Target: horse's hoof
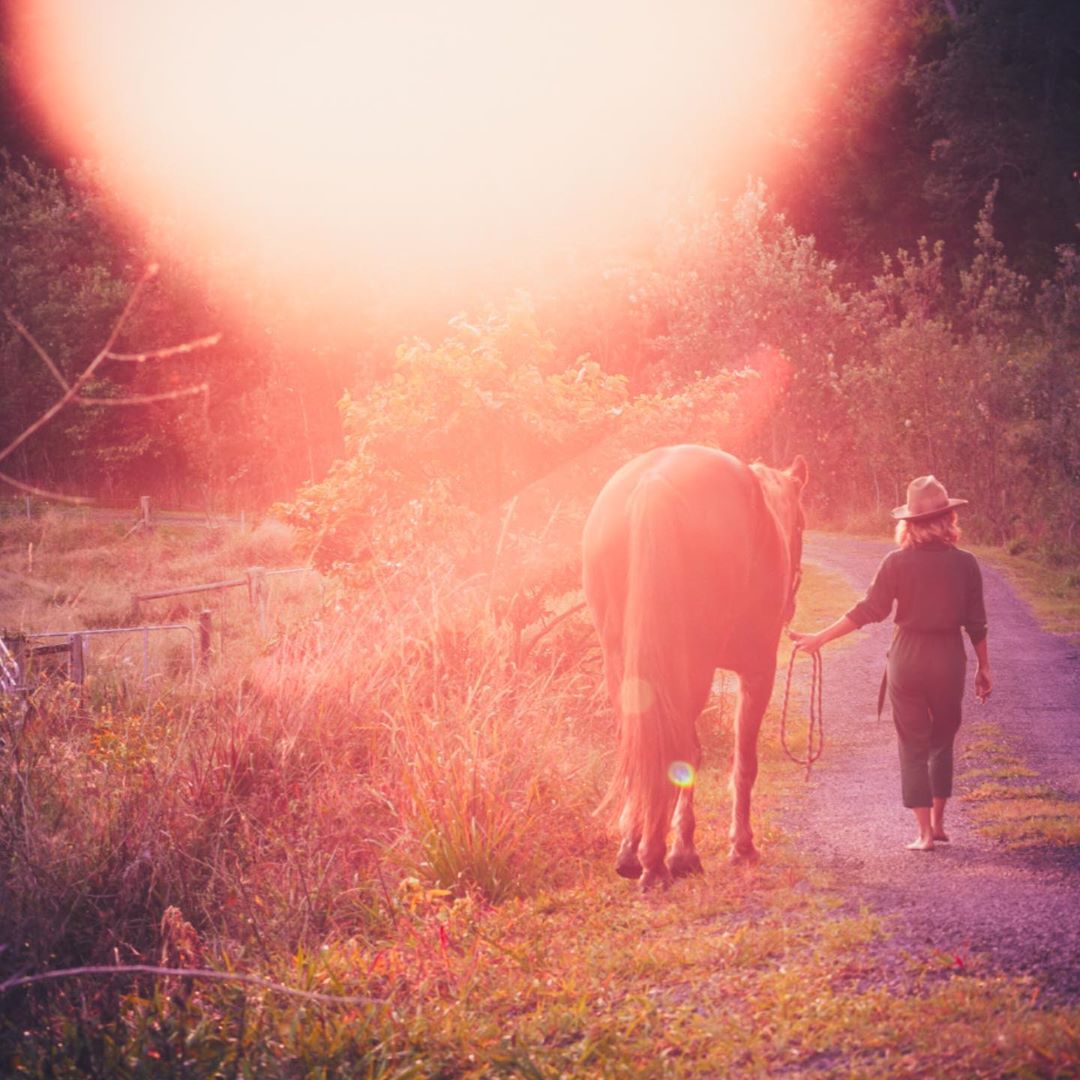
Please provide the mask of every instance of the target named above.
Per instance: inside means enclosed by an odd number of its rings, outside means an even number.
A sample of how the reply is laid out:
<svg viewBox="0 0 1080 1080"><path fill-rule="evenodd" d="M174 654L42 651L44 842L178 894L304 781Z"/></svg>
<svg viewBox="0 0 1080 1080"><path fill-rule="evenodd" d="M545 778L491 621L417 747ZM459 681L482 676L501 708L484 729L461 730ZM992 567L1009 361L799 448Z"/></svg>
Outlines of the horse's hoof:
<svg viewBox="0 0 1080 1080"><path fill-rule="evenodd" d="M667 890L672 882L672 876L666 866L661 865L660 869L648 869L643 872L640 878L640 888L642 893L646 893L657 887Z"/></svg>
<svg viewBox="0 0 1080 1080"><path fill-rule="evenodd" d="M632 880L638 880L641 876L643 868L636 854L632 849L625 852L621 851L617 857L615 868L617 875Z"/></svg>
<svg viewBox="0 0 1080 1080"><path fill-rule="evenodd" d="M676 879L693 875L703 874L703 867L699 856L695 850L688 853L682 852L669 856L665 863L672 877Z"/></svg>
<svg viewBox="0 0 1080 1080"><path fill-rule="evenodd" d="M732 847L729 856L729 863L738 866L738 865L749 866L757 864L760 860L761 856L756 848L751 843L748 847L742 848Z"/></svg>

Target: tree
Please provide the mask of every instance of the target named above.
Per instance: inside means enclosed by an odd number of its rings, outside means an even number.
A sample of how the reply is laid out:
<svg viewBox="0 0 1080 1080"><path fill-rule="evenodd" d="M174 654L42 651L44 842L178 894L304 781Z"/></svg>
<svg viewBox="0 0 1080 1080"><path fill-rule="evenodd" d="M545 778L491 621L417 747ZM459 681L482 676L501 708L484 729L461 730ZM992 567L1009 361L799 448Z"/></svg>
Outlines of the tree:
<svg viewBox="0 0 1080 1080"><path fill-rule="evenodd" d="M106 395L92 392L100 368L109 362L142 364L152 360L164 360L216 344L219 338L214 336L172 347L134 354L116 352L115 346L136 304L143 287L158 271L153 264L133 290L123 310L100 348L82 370L72 374L65 374L50 355L11 311L5 308L3 312L8 323L26 342L59 387L59 393L47 408L0 449L0 463L13 454L71 406L94 410L128 406L143 406L207 393L205 383L153 394ZM0 470L0 482L27 493L73 502L88 501L80 497L42 489Z"/></svg>
<svg viewBox="0 0 1080 1080"><path fill-rule="evenodd" d="M991 187L996 185L998 229L1017 262L1038 272L1051 267L1056 246L1073 238L1080 212L1080 8L1070 0L1045 0L1037 5L1018 0L979 0L957 6L944 55L913 64L908 77L917 99L921 123L932 140L924 190L935 230L949 237L956 224L970 219Z"/></svg>

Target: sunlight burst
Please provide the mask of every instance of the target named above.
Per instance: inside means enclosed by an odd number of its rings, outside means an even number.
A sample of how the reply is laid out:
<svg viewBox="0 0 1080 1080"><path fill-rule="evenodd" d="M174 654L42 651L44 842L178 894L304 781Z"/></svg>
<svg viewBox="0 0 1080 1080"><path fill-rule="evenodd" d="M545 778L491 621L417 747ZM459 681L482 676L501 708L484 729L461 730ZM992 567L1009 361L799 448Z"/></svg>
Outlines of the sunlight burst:
<svg viewBox="0 0 1080 1080"><path fill-rule="evenodd" d="M799 48L817 0L773 0L755 5L696 3L506 4L477 0L448 5L422 0L402 5L195 0L184 5L148 4L140 0L34 0L18 19L26 83L47 126L71 152L100 159L131 214L178 226L188 245L256 250L284 275L350 285L366 277L466 274L548 257L639 222L654 198L729 155L734 159L796 92Z"/></svg>

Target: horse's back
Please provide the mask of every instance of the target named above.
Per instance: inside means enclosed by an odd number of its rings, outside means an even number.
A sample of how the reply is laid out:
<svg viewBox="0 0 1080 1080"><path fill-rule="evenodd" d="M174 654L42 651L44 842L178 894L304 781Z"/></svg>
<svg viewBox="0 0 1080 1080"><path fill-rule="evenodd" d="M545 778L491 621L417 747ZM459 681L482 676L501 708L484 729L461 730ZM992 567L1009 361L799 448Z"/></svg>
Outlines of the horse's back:
<svg viewBox="0 0 1080 1080"><path fill-rule="evenodd" d="M747 600L746 585L751 569L761 513L761 495L757 480L747 465L723 451L692 445L659 448L635 458L616 473L600 493L589 516L584 533L584 579L586 596L601 631L618 635L628 592L633 585L640 587L642 574L653 578L653 593L662 598L667 618L675 611L709 637L729 626ZM648 526L652 540L644 560L640 556L633 572L640 580L631 583L631 557L636 533Z"/></svg>
<svg viewBox="0 0 1080 1080"><path fill-rule="evenodd" d="M600 552L612 553L627 543L634 496L648 485L665 489L668 495L666 511L673 516L673 523L707 544L726 533L746 537L756 522L760 500L757 483L749 467L727 452L695 445L680 445L653 450L634 458L615 473L600 492L588 517L584 533L584 546L587 569L591 558Z"/></svg>

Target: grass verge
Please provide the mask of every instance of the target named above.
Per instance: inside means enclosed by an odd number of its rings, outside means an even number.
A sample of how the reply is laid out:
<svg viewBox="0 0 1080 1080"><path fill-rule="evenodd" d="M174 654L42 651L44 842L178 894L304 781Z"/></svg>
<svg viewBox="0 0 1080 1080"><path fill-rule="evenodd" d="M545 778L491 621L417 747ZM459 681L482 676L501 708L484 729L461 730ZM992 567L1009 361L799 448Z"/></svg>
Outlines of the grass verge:
<svg viewBox="0 0 1080 1080"><path fill-rule="evenodd" d="M974 786L960 797L969 804L972 818L981 832L1011 848L1080 845L1080 805L1043 783L1011 750L1005 737L997 725L984 721L973 725L963 751L963 771Z"/></svg>
<svg viewBox="0 0 1080 1080"><path fill-rule="evenodd" d="M787 841L776 821L794 773L772 738L764 737L754 820L767 860L753 869L725 865L732 708L719 702L702 727L707 750L697 804L705 876L645 898L610 872L613 849L589 814L600 792L612 735L594 654L569 652L580 631L567 619L516 668L505 633L474 610L459 624L354 607L263 654L240 682L209 685L138 709L102 701L81 712L59 697L10 738L0 802L4 973L110 960L251 971L292 988L359 999L331 1005L251 987L175 978L73 979L24 987L3 995L0 1071L12 1076L350 1076L365 1077L612 1076L1070 1076L1080 1067L1080 1014L1041 1004L1035 982L995 977L976 962L881 966L887 926L844 903L843 888ZM800 621L814 626L847 603L846 586L809 568L800 599Z"/></svg>

